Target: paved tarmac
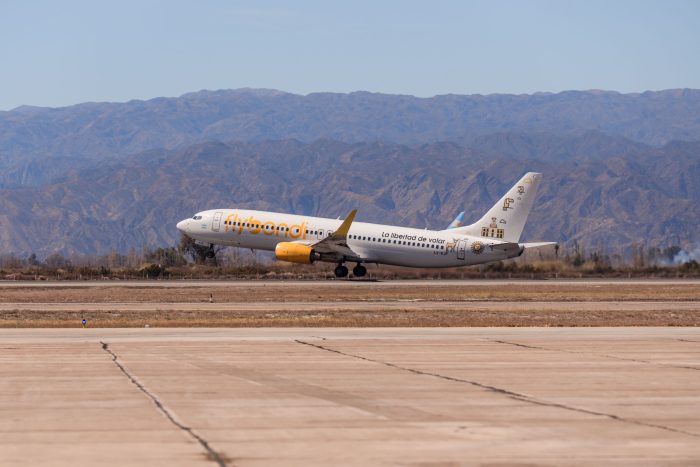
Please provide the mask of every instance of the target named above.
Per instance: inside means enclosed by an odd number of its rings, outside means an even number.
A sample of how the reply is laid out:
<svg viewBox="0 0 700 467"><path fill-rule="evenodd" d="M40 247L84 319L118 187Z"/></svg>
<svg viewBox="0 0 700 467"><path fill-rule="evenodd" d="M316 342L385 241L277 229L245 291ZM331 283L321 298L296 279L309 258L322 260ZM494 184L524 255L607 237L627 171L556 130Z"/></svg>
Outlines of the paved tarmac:
<svg viewBox="0 0 700 467"><path fill-rule="evenodd" d="M476 279L452 280L439 279L421 280L364 280L360 279L300 280L233 280L229 281L189 280L114 280L56 281L0 281L0 288L11 287L36 287L40 288L55 287L176 287L260 287L272 286L291 287L297 288L304 287L313 288L327 286L336 287L339 283L345 286L366 286L369 282L377 287L388 286L394 287L399 286L411 287L422 286L452 286L457 285L474 287L498 285L505 286L513 284L522 285L539 285L572 287L570 286L611 285L619 284L628 285L644 285L665 284L669 285L700 284L700 279L681 279L653 278L651 279L558 279L536 280L512 280L502 279L492 280Z"/></svg>
<svg viewBox="0 0 700 467"><path fill-rule="evenodd" d="M678 328L359 328L173 329L0 329L0 465L387 465L700 465L700 328Z"/></svg>

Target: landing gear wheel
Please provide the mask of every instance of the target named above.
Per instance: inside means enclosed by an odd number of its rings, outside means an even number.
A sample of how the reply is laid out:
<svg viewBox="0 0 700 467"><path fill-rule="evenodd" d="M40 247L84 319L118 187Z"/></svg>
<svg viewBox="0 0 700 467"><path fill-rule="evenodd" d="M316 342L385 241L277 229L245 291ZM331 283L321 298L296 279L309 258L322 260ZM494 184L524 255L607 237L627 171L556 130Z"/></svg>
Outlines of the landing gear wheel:
<svg viewBox="0 0 700 467"><path fill-rule="evenodd" d="M338 265L335 269L334 273L337 278L341 278L345 277L349 274L348 268L343 265Z"/></svg>
<svg viewBox="0 0 700 467"><path fill-rule="evenodd" d="M357 264L353 269L353 275L356 277L363 277L367 274L367 270L366 267L362 266L361 264Z"/></svg>
<svg viewBox="0 0 700 467"><path fill-rule="evenodd" d="M211 259L215 257L215 254L213 250L209 250L205 255L207 259L208 258Z"/></svg>

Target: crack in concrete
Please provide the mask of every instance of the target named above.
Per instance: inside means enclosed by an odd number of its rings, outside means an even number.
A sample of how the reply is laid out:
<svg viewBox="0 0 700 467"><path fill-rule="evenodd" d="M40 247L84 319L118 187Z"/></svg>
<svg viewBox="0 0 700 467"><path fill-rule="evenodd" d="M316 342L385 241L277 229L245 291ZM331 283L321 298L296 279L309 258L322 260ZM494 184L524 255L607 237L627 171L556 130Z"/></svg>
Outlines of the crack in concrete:
<svg viewBox="0 0 700 467"><path fill-rule="evenodd" d="M603 417L616 421L642 426L660 429L693 437L700 438L700 434L695 433L662 425L629 419L613 414L542 400L506 389L470 380L448 376L398 365L393 363L383 361L344 352L324 346L295 339L295 342L322 350L353 358L362 360L419 375L434 377L449 381L463 383L499 394L504 395L512 399L539 406L552 407L579 413Z"/></svg>
<svg viewBox="0 0 700 467"><path fill-rule="evenodd" d="M158 410L175 426L186 433L201 445L205 450L209 459L214 461L221 467L227 467L228 465L224 457L211 447L208 441L194 431L191 427L187 427L177 420L173 414L159 399L156 395L151 392L142 384L118 361L118 357L113 351L109 349L109 344L104 342L100 341L103 350L111 356L113 362L119 369L130 381L134 385L149 398L150 398Z"/></svg>
<svg viewBox="0 0 700 467"><path fill-rule="evenodd" d="M601 354L590 352L575 351L571 350L528 345L515 342L499 340L488 340L491 342L531 349L565 353L579 355L585 355L601 357L621 361L627 361L646 364L659 367L666 368L688 369L693 370L700 371L700 368L691 366L667 364L638 359L622 357L608 354Z"/></svg>

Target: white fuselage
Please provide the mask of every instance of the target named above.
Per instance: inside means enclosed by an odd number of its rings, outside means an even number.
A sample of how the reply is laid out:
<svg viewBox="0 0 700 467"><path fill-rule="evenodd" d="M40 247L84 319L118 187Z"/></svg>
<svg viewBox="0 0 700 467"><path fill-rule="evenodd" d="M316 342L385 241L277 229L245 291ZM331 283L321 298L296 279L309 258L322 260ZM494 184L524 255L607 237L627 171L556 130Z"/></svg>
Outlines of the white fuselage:
<svg viewBox="0 0 700 467"><path fill-rule="evenodd" d="M503 242L495 239L452 233L448 230L436 231L360 222L352 222L347 235L347 246L359 255L363 262L415 267L452 267L485 263L517 256L519 252L497 250L488 247ZM311 245L331 235L342 224L342 220L242 209L217 209L199 212L192 218L180 222L177 228L190 237L204 243L271 251L281 242L294 242Z"/></svg>

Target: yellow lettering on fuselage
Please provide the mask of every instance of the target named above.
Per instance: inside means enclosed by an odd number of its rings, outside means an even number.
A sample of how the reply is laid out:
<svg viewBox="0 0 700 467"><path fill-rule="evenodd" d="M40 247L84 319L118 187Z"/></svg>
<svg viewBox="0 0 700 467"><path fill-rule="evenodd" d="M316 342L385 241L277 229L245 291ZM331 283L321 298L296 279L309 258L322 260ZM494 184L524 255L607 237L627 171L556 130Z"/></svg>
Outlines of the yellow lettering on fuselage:
<svg viewBox="0 0 700 467"><path fill-rule="evenodd" d="M233 225L232 224L231 218L235 215L234 214L230 214L225 220L224 224L225 226L225 232L228 232L229 228L229 225Z"/></svg>
<svg viewBox="0 0 700 467"><path fill-rule="evenodd" d="M233 234L238 226L238 234L241 234L245 228L251 235L256 235L262 232L264 235L268 235L282 236L294 239L307 239L307 222L302 222L298 224L289 225L285 223L276 223L272 221L262 221L257 219L252 216L244 219L235 213L229 215L225 221L225 232L231 225L231 231Z"/></svg>

